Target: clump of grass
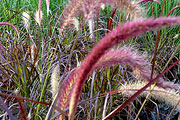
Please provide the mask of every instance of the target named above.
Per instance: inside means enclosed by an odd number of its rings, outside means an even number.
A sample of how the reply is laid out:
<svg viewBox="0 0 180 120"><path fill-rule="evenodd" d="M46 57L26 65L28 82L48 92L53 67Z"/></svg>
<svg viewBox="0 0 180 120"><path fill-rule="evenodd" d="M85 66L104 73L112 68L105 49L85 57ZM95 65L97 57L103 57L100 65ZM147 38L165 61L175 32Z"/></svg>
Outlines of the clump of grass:
<svg viewBox="0 0 180 120"><path fill-rule="evenodd" d="M172 3L164 0L141 0L137 2L126 0L72 0L64 10L64 5L65 1L55 1L51 0L41 1L22 1L12 2L2 0L2 6L0 15L1 25L7 25L0 28L0 58L0 78L1 94L0 101L2 105L1 112L2 116L7 118L6 110L10 119L41 119L49 120L54 109L60 113L59 119L69 115L69 119L74 119L74 116L84 119L107 119L113 117L117 118L116 113L124 108L121 112L126 111L125 106L135 99L141 93L147 93L145 89L153 83L158 86L159 91L166 92L163 90L179 89L179 84L174 84L174 82L165 81L161 76L173 66L178 63L179 59L169 67L168 66L174 56L178 57L178 51L179 45L177 46L179 30L177 25L174 29L166 27L157 33L151 30L179 24L180 18L176 17L158 18L152 18L149 16L162 16L177 15L179 6L172 6L178 2ZM129 82L132 78L131 74L132 70L138 79L148 82L140 86L143 88L138 88L122 105L117 107L117 104L122 103L121 96L115 95L111 95L109 91L123 87L122 83ZM133 119L137 112L129 106L128 107L132 113L127 110L127 117ZM125 44L129 44L136 43L138 47L132 49L131 47L119 47ZM160 43L156 42L155 51L153 37L157 37L156 41L160 38ZM36 18L28 16L26 13L36 13ZM138 50L146 51L147 55L138 54ZM173 51L176 46L177 48L169 59L168 53ZM154 54L152 68L149 58ZM146 11L150 18L148 19L143 18ZM10 94L16 89L18 89L16 96ZM78 103L80 94L83 100ZM167 101L165 97L160 96L163 101ZM106 92L108 94L105 99L103 98ZM169 68L164 71L164 65ZM77 103L80 106L76 112ZM23 25L20 17L24 18ZM28 12L23 13L25 7ZM156 68L157 72L150 72ZM47 14L42 17L42 12ZM106 72L101 72L103 67ZM133 22L127 22L130 18ZM142 34L148 31L152 31L146 34ZM154 98L160 99L158 95ZM61 6L56 4L61 2ZM175 73L173 78L177 78ZM106 116L106 112L111 114ZM116 11L119 9L124 12ZM111 8L106 5L112 5ZM160 75L157 73L163 71ZM60 78L60 84L57 83ZM96 42L97 46L93 47ZM57 9L53 9L54 5ZM59 22L60 28L57 26ZM75 26L70 28L72 24ZM88 77L93 73L92 77ZM138 85L140 83L133 82ZM118 99L118 103L114 102ZM174 108L177 105L173 104ZM29 113L27 118L26 113ZM56 103L58 98L58 105ZM89 81L92 79L91 84Z"/></svg>
<svg viewBox="0 0 180 120"><path fill-rule="evenodd" d="M137 21L130 22L125 24L122 26L120 25L110 33L105 36L92 50L91 52L86 58L81 65L78 70L78 74L75 75L76 81L74 87L73 85L73 90L71 94L70 109L69 116L70 114L69 119L74 119L74 117L78 100L84 83L90 73L93 69L93 68L101 57L107 52L107 50L121 42L131 37L136 36L147 31L151 30L155 28L163 27L167 25L171 26L171 25L180 23L179 22L179 18L159 18L155 19L152 19ZM157 85L158 85L161 87L167 88L168 84L161 84L165 81L159 81ZM70 84L71 87L72 85L71 81L65 85ZM171 88L173 87L170 84ZM74 79L73 77L72 81ZM151 79L149 78L148 78L149 80ZM67 97L66 100L68 99Z"/></svg>
<svg viewBox="0 0 180 120"><path fill-rule="evenodd" d="M143 80L148 81L150 80L151 71L150 67L150 63L147 61L145 56L144 55L142 56L138 55L135 51L132 50L132 48L123 47L119 49L110 50L105 53L99 59L95 64L90 72L91 74L92 72L93 71L102 68L112 65L119 64L123 65L127 65L131 66L134 70L135 75L139 76L138 77L138 78L142 78ZM68 75L68 76L64 82L60 92L59 105L61 109L65 109L69 104L69 99L71 98L72 92L74 85L77 81L76 81L79 75L79 72L81 68L78 67ZM163 88L175 89L179 89L180 87L179 85L174 85L176 84L166 81L164 81L163 78L159 78L157 85L162 87ZM154 76L156 76L155 74Z"/></svg>

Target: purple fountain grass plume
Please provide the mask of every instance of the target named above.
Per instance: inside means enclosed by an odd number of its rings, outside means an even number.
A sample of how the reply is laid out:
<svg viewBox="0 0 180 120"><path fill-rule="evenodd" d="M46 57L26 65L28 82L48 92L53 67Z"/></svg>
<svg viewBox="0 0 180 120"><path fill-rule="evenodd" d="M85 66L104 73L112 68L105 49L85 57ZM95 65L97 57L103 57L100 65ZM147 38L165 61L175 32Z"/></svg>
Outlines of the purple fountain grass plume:
<svg viewBox="0 0 180 120"><path fill-rule="evenodd" d="M97 62L90 73L91 73L95 70L105 67L110 66L115 64L128 65L132 67L135 71L134 73L139 77L143 78L143 80L149 81L151 76L150 77L151 73L150 64L145 58L147 57L144 55L138 55L136 51L135 52L132 48L126 47L122 47L122 48L115 50L110 50L102 56ZM79 68L77 68L71 72L65 80L62 86L60 94L61 96L59 99L59 105L62 110L68 107L70 98L72 91L73 86L78 76L78 74ZM173 84L173 83L165 81L161 78L160 77L160 81L162 81L162 85L166 83L165 88L180 88L180 86L176 85ZM154 76L156 76L155 74Z"/></svg>
<svg viewBox="0 0 180 120"><path fill-rule="evenodd" d="M68 75L63 82L62 86L60 90L60 94L59 103L58 102L59 107L63 110L69 105L70 96L71 90L72 92L72 88L74 84L74 82L75 82L78 75L77 73L78 69L78 68L74 69L68 74Z"/></svg>
<svg viewBox="0 0 180 120"><path fill-rule="evenodd" d="M42 17L41 4L42 0L39 0L38 6L38 10L35 14L35 19L36 21L39 25L40 27L41 23Z"/></svg>
<svg viewBox="0 0 180 120"><path fill-rule="evenodd" d="M161 18L144 20L134 21L126 23L122 26L120 25L110 33L105 36L92 50L90 53L85 59L79 68L78 72L78 76L76 79L75 86L74 84L73 90L71 94L69 117L70 120L74 119L75 111L76 113L76 107L82 90L83 84L84 86L85 81L92 70L93 68L101 57L102 55L106 53L108 49L129 38L133 37L151 30L157 28L161 28L165 26L170 26L175 25L180 23L180 17L170 17L166 18Z"/></svg>
<svg viewBox="0 0 180 120"><path fill-rule="evenodd" d="M134 68L140 68L140 69L144 67L147 62L143 59L145 59L144 56L141 56L136 53L136 52L131 49L133 48L131 48L124 47L117 50L111 50L104 54L95 65L90 73L97 69L112 65L119 63L120 64L132 66ZM61 95L59 99L59 103L58 103L61 109L64 110L67 106L68 108L70 98L72 91L72 89L77 78L78 77L79 67L78 67L69 74L64 81L62 87L60 91L60 95ZM141 62L145 63L142 66ZM58 117L61 119L62 119L62 116ZM136 67L139 66L141 67Z"/></svg>
<svg viewBox="0 0 180 120"><path fill-rule="evenodd" d="M138 55L137 52L132 49L133 48L127 47L122 47L122 48L110 50L108 51L103 55L101 57L97 62L93 68L93 71L97 69L105 67L111 65L115 64L128 65L134 68L139 68L140 70L145 66L150 66L150 65L145 58L145 55Z"/></svg>
<svg viewBox="0 0 180 120"><path fill-rule="evenodd" d="M145 2L149 2L149 1L158 3L159 4L160 3L159 0L141 0L135 3L138 4Z"/></svg>
<svg viewBox="0 0 180 120"><path fill-rule="evenodd" d="M93 70L98 68L102 68L102 67L114 64L123 64L128 65L134 68L134 73L138 78L142 78L143 80L150 81L151 73L151 68L150 63L146 60L144 56L141 56L139 55L135 52L130 49L132 48L126 48L124 47L119 50L113 50L106 53L99 59L97 63L94 67ZM180 88L180 86L178 84L174 84L173 82L164 81L164 79L163 78L159 78L158 82L156 83L157 85L163 87L161 88L167 89L167 88L179 90ZM158 75L154 74L153 76L154 76L153 78Z"/></svg>
<svg viewBox="0 0 180 120"><path fill-rule="evenodd" d="M118 8L120 8L128 12L128 13L132 13L130 15L137 17L141 17L141 12L140 8L130 0L71 0L70 4L67 6L64 12L64 16L61 17L62 23L60 26L61 26L62 33L65 27L65 26L73 24L74 20L74 18L78 16L80 14L78 13L83 13L83 18L84 16L85 21L87 21L91 19L93 19L94 14L98 11L99 11L102 5L105 4L109 4L114 6Z"/></svg>
<svg viewBox="0 0 180 120"><path fill-rule="evenodd" d="M141 64L141 62L145 63L143 65L146 63L143 56L139 56L136 52L132 51L132 49L130 48L124 47L117 50L111 50L104 54L95 65L90 73L97 69L112 65L117 64L129 65L133 67L133 68L137 68L137 65L138 66L142 66L142 67L138 67L138 68L142 68L143 67ZM60 92L61 96L59 99L59 105L62 110L66 108L68 106L70 97L70 93L72 92L72 88L78 76L79 67L78 67L69 74L66 78L63 84Z"/></svg>
<svg viewBox="0 0 180 120"><path fill-rule="evenodd" d="M61 29L63 33L63 31L65 26L67 26L69 24L73 24L74 20L73 22L75 16L77 16L77 12L78 14L80 10L82 5L83 0L82 1L78 0L80 1L76 0L71 0L70 4L65 8L64 12L64 16L63 16L60 18L62 21Z"/></svg>
<svg viewBox="0 0 180 120"><path fill-rule="evenodd" d="M63 110L67 107L68 107L70 99L71 93L72 93L72 89L77 78L78 74L77 75L78 71L78 68L77 68L75 69L74 69L69 73L65 79L62 84L62 88L61 86L59 93L60 91L60 96L58 102L58 104L61 110ZM62 120L63 118L63 117L61 114L59 117L59 120Z"/></svg>
<svg viewBox="0 0 180 120"><path fill-rule="evenodd" d="M10 23L6 22L0 22L0 25L6 25L11 26L16 32L18 36L18 31L14 25Z"/></svg>
<svg viewBox="0 0 180 120"><path fill-rule="evenodd" d="M180 4L179 6L177 6L171 9L167 16L169 16L172 12L178 8L180 8Z"/></svg>

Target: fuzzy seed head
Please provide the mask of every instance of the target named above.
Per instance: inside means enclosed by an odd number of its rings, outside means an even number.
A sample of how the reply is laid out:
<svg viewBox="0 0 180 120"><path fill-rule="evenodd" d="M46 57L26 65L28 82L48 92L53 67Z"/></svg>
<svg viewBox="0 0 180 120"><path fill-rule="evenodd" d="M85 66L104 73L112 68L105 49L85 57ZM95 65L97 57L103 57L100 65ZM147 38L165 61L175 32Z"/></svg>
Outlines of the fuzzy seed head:
<svg viewBox="0 0 180 120"><path fill-rule="evenodd" d="M115 7L120 8L120 9L125 11L130 14L131 18L137 18L142 17L142 10L134 3L130 1L132 0L82 0L72 0L69 4L64 11L64 17L63 15L61 19L62 21L61 27L62 31L62 33L65 28L65 27L70 25L74 23L73 19L79 15L79 13L82 13L86 23L90 19L94 20L93 19L93 18L97 12L98 11L102 8L103 9L106 4L111 5L113 5Z"/></svg>
<svg viewBox="0 0 180 120"><path fill-rule="evenodd" d="M23 12L22 14L22 18L27 31L29 31L30 27L30 17L29 12Z"/></svg>
<svg viewBox="0 0 180 120"><path fill-rule="evenodd" d="M91 18L89 21L88 19L89 31L91 40L93 38L93 34L94 22Z"/></svg>
<svg viewBox="0 0 180 120"><path fill-rule="evenodd" d="M32 44L31 47L31 59L32 63L34 63L35 57L35 51L36 49L34 44Z"/></svg>
<svg viewBox="0 0 180 120"><path fill-rule="evenodd" d="M172 38L177 39L179 36L179 34L177 34Z"/></svg>
<svg viewBox="0 0 180 120"><path fill-rule="evenodd" d="M54 96L56 94L58 87L59 73L59 65L56 65L52 72L51 77L51 84L53 95Z"/></svg>
<svg viewBox="0 0 180 120"><path fill-rule="evenodd" d="M77 31L79 30L79 23L78 19L74 18L73 19L74 22L73 23Z"/></svg>
<svg viewBox="0 0 180 120"><path fill-rule="evenodd" d="M105 8L105 4L101 4L101 9L104 10Z"/></svg>
<svg viewBox="0 0 180 120"><path fill-rule="evenodd" d="M172 89L166 89L160 88L156 86L155 86L150 95L150 98L156 99L162 102L166 102L164 103L168 104L173 107L179 102L180 98L180 94L176 91ZM142 81L135 81L137 82L129 83L128 83L119 87L119 90L120 88L122 94L125 96L131 96L137 92L137 90L138 90L145 86L148 82ZM151 87L148 87L150 88L144 91L140 94L140 97L146 97L149 93L151 89ZM180 104L178 104L177 108L180 112Z"/></svg>
<svg viewBox="0 0 180 120"><path fill-rule="evenodd" d="M40 11L38 10L35 14L35 20L39 25L40 27L41 23L41 22L43 15L42 11Z"/></svg>

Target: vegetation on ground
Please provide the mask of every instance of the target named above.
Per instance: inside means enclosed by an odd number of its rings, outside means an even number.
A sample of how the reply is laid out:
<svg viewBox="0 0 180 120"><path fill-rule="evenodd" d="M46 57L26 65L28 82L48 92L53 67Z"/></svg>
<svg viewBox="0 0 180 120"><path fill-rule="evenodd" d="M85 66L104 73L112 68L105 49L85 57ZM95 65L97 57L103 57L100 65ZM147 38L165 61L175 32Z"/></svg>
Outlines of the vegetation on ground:
<svg viewBox="0 0 180 120"><path fill-rule="evenodd" d="M162 120L167 119L178 119L180 108L180 99L179 95L180 85L180 55L180 25L180 2L176 0L74 0L69 1L63 0L0 0L0 79L0 119L4 120L9 119L35 120L66 119L72 120L77 119L120 119L136 119L150 119L154 120L158 119Z"/></svg>

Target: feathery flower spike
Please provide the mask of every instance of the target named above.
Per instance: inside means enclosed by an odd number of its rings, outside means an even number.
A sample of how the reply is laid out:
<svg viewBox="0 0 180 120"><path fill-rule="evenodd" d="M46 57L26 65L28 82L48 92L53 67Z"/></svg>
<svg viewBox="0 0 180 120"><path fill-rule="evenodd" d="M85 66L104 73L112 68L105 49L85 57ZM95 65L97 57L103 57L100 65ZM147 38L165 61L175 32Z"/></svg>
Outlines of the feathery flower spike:
<svg viewBox="0 0 180 120"><path fill-rule="evenodd" d="M51 84L53 95L54 97L56 93L58 88L58 84L59 74L59 64L57 64L54 68L51 75Z"/></svg>
<svg viewBox="0 0 180 120"><path fill-rule="evenodd" d="M93 68L91 72L91 73L95 70L105 67L117 64L126 65L128 65L132 67L134 71L135 75L136 75L144 80L148 81L150 77L151 73L150 64L145 58L146 58L145 55L139 55L131 48L127 47L123 47L119 49L111 50L107 51L97 62ZM70 73L64 82L64 84L61 89L61 93L60 91L61 96L59 99L59 105L62 110L69 106L69 100L71 96L72 88L78 76L78 74L79 68L77 68L72 72ZM166 87L172 88L180 88L180 86L179 86L167 81L164 81L163 78L160 78L161 81L163 81L163 84L167 83ZM156 76L155 73L154 76Z"/></svg>
<svg viewBox="0 0 180 120"><path fill-rule="evenodd" d="M75 111L76 113L76 108L80 94L81 94L82 88L85 82L85 81L95 65L100 58L108 49L121 42L129 38L133 37L151 30L157 28L161 28L165 26L170 26L175 25L180 23L180 17L168 17L166 18L161 18L153 19L151 18L147 20L134 21L126 23L122 26L119 25L119 26L110 33L105 36L92 50L90 53L85 59L79 68L78 74L78 78L77 78L71 94L70 106L69 113L69 119L72 120L74 119ZM161 84L158 84L160 88L165 86L161 86Z"/></svg>
<svg viewBox="0 0 180 120"><path fill-rule="evenodd" d="M46 0L47 13L47 17L49 13L49 10L50 0Z"/></svg>
<svg viewBox="0 0 180 120"><path fill-rule="evenodd" d="M135 3L138 4L145 2L151 2L149 1L154 2L155 2L159 4L160 4L159 0L141 0Z"/></svg>
<svg viewBox="0 0 180 120"><path fill-rule="evenodd" d="M23 21L27 31L29 31L30 27L30 16L28 12L24 12L22 13Z"/></svg>
<svg viewBox="0 0 180 120"><path fill-rule="evenodd" d="M14 25L10 23L6 22L0 22L0 25L7 25L12 27L16 32L18 37L19 37L19 35L18 31Z"/></svg>
<svg viewBox="0 0 180 120"><path fill-rule="evenodd" d="M42 18L41 4L41 0L39 0L38 6L38 10L35 14L35 19L36 21L39 25L40 27Z"/></svg>
<svg viewBox="0 0 180 120"><path fill-rule="evenodd" d="M135 17L140 17L142 16L140 8L130 0L71 0L70 4L65 8L64 12L64 16L61 17L62 23L60 26L61 26L61 30L63 33L64 28L69 25L73 24L73 18L75 18L81 12L82 12L84 17L85 21L89 21L89 20L93 19L94 14L101 9L101 6L107 4L112 5L118 8L122 9L126 11Z"/></svg>
<svg viewBox="0 0 180 120"><path fill-rule="evenodd" d="M180 95L174 90L170 89L166 89L160 88L156 86L155 86L150 95L150 98L153 98L166 103L172 106L173 108L180 99ZM121 93L125 96L131 96L138 90L143 87L147 84L147 82L141 81L137 81L137 82L125 84L125 85L119 87ZM146 97L149 92L152 89L148 88L150 89L143 91L140 95L140 96L145 97ZM177 107L180 112L180 103Z"/></svg>

